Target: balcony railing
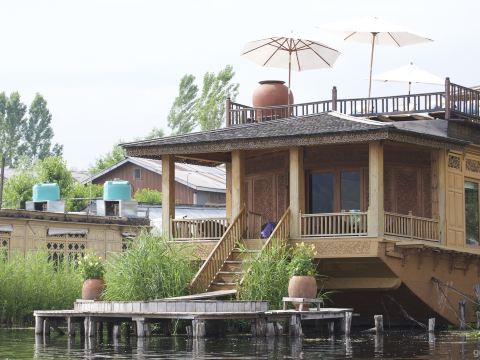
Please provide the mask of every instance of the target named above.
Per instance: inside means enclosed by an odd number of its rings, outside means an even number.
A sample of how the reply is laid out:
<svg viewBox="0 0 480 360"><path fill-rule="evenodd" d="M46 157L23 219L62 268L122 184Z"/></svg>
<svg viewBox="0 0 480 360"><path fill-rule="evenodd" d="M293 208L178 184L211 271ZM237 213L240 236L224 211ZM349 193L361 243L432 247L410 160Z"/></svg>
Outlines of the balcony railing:
<svg viewBox="0 0 480 360"><path fill-rule="evenodd" d="M342 212L339 213L301 214L300 219L301 238L318 237L329 237L352 236L367 236L367 212Z"/></svg>
<svg viewBox="0 0 480 360"><path fill-rule="evenodd" d="M434 219L413 216L411 212L408 215L385 212L384 221L384 231L385 235L391 235L393 236L418 240L434 241L439 242L439 229L438 220Z"/></svg>
<svg viewBox="0 0 480 360"><path fill-rule="evenodd" d="M445 112L445 118L449 119L451 115L467 118L474 123L480 124L480 91L475 90L451 83L447 77L445 84L445 91L427 93L365 98L337 99L337 91L335 86L332 91L332 99L313 102L278 106L254 108L227 100L226 127L231 126L284 118L318 114L331 111L337 111L344 114L355 116L371 116L416 113Z"/></svg>
<svg viewBox="0 0 480 360"><path fill-rule="evenodd" d="M228 227L228 223L227 218L219 217L221 218L208 218L186 219L171 219L170 228L171 240L175 241L198 240L219 240L223 235Z"/></svg>

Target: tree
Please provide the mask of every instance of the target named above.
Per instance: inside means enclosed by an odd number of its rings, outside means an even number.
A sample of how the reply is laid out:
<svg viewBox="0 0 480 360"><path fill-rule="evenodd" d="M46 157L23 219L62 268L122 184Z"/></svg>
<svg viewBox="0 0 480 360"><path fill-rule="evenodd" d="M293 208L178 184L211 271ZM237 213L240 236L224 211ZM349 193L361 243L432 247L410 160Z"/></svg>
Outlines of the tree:
<svg viewBox="0 0 480 360"><path fill-rule="evenodd" d="M94 175L110 167L126 158L126 152L119 144L115 144L110 152L107 153L98 158L97 159L94 166L89 169L89 172Z"/></svg>
<svg viewBox="0 0 480 360"><path fill-rule="evenodd" d="M196 113L196 100L198 92L198 86L194 84L195 78L192 74L187 74L181 78L179 86L179 94L175 99L167 119L168 121L168 125L172 131L172 135L184 134L192 131L196 125L196 121L195 117Z"/></svg>
<svg viewBox="0 0 480 360"><path fill-rule="evenodd" d="M92 199L101 197L103 193L103 186L96 184L84 184L76 182L71 187L67 197L66 206L67 211L81 211L86 208L89 202L90 201L86 199Z"/></svg>
<svg viewBox="0 0 480 360"><path fill-rule="evenodd" d="M165 134L163 129L154 127L145 137L144 140L148 140L158 138L164 137L165 135Z"/></svg>
<svg viewBox="0 0 480 360"><path fill-rule="evenodd" d="M16 174L7 180L5 184L3 196L3 206L7 208L25 208L25 202L32 200L32 191L33 187L38 181L37 176L31 171L23 170Z"/></svg>
<svg viewBox="0 0 480 360"><path fill-rule="evenodd" d="M34 161L38 159L43 159L51 155L60 156L64 147L56 143L52 148L53 131L51 124L52 117L47 107L47 102L41 95L37 93L29 109L29 115L26 121L26 127L22 146L20 148L20 153L24 154Z"/></svg>
<svg viewBox="0 0 480 360"><path fill-rule="evenodd" d="M20 101L20 96L17 92L13 92L8 99L4 93L0 93L0 152L6 157L6 166L13 166L20 155L19 150L22 138L26 131L26 120L25 116L27 107Z"/></svg>
<svg viewBox="0 0 480 360"><path fill-rule="evenodd" d="M224 119L225 111L225 101L229 96L233 101L238 94L239 83L230 83L235 73L231 65L228 65L216 74L208 72L204 74L202 92L196 104L196 113L198 120L198 122L202 130L208 130L220 128Z"/></svg>
<svg viewBox="0 0 480 360"><path fill-rule="evenodd" d="M67 166L66 161L62 158L58 156L51 156L37 162L35 167L39 182L53 183L57 183L59 185L62 197L66 197L70 192L74 182L73 176Z"/></svg>

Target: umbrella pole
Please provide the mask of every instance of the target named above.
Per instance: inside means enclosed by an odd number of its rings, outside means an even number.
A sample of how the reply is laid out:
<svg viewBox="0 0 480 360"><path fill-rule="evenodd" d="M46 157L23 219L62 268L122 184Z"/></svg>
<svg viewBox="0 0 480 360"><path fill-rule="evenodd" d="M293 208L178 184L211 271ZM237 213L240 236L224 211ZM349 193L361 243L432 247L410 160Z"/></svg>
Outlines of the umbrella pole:
<svg viewBox="0 0 480 360"><path fill-rule="evenodd" d="M374 55L375 41L376 35L379 33L372 32L372 39L371 54L370 65L369 84L368 96L370 99L371 95L371 92L372 76L373 61Z"/></svg>
<svg viewBox="0 0 480 360"><path fill-rule="evenodd" d="M288 83L288 91L287 98L288 96L287 103L289 107L290 105L290 100L291 82L291 50L289 53L289 66Z"/></svg>

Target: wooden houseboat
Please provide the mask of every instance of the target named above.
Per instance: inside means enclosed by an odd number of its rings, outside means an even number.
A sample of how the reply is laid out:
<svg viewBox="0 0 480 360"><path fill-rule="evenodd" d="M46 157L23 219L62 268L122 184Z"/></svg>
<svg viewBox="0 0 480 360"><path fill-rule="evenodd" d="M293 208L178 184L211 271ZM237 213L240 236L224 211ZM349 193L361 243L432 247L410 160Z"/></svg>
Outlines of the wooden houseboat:
<svg viewBox="0 0 480 360"><path fill-rule="evenodd" d="M210 221L209 231L191 232L190 239L204 249L205 261L191 285L198 292L232 288L241 270L242 257L236 248L237 241L244 241L253 252L269 245L273 239L312 244L316 247L319 273L328 277L323 288L335 291L332 297L335 306L352 306L362 315L383 313L388 321L399 321L409 317L422 321L433 316L448 323L459 324L464 310L467 321L473 321L477 308L476 288L480 273L479 223L480 151L480 92L451 83L447 77L443 92L356 99L339 99L335 87L330 100L308 103L256 108L226 101L226 128L124 144L129 156L163 160L163 224L170 223L169 235L172 241L189 239L178 230L201 226L202 220L174 220L175 190L174 181L175 161L197 164L227 164L227 228ZM268 221L276 222L276 228L268 240L258 241L261 225Z"/></svg>

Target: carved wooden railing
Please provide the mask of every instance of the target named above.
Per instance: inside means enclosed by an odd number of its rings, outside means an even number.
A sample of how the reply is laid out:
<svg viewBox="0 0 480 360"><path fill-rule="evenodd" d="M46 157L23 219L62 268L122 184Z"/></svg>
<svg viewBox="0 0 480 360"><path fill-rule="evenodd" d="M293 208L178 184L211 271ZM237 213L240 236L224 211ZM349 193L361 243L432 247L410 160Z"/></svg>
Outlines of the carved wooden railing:
<svg viewBox="0 0 480 360"><path fill-rule="evenodd" d="M170 224L170 239L174 241L199 240L217 240L221 238L225 232L228 226L227 218L223 217L216 218L207 218L185 219L171 219Z"/></svg>
<svg viewBox="0 0 480 360"><path fill-rule="evenodd" d="M274 243L278 242L282 243L286 243L289 238L290 232L290 208L287 209L282 216L277 224L275 228L262 247L261 251L256 257L260 256L261 252L267 250L271 248ZM244 278L243 276L239 284L242 285ZM250 272L251 266L250 266L246 272Z"/></svg>
<svg viewBox="0 0 480 360"><path fill-rule="evenodd" d="M367 235L367 212L343 212L339 213L301 214L300 219L301 238L314 237L327 237L350 236L362 236Z"/></svg>
<svg viewBox="0 0 480 360"><path fill-rule="evenodd" d="M203 292L207 291L215 277L235 247L237 242L242 239L245 233L247 225L247 214L244 206L241 211L229 226L208 257L203 264L190 284L192 291L197 292Z"/></svg>
<svg viewBox="0 0 480 360"><path fill-rule="evenodd" d="M439 228L437 219L433 219L421 217L413 216L411 212L407 215L388 212L385 212L384 221L384 231L385 235L390 235L412 239L432 241L439 241Z"/></svg>
<svg viewBox="0 0 480 360"><path fill-rule="evenodd" d="M364 98L337 99L337 91L335 86L332 91L332 99L305 103L267 107L252 107L232 102L228 99L226 105L226 126L245 124L283 118L311 115L334 111L354 116L370 116L430 112L445 111L445 118L449 119L451 114L467 118L471 121L480 124L480 91L454 84L447 78L445 82L445 91L394 96L388 96Z"/></svg>

